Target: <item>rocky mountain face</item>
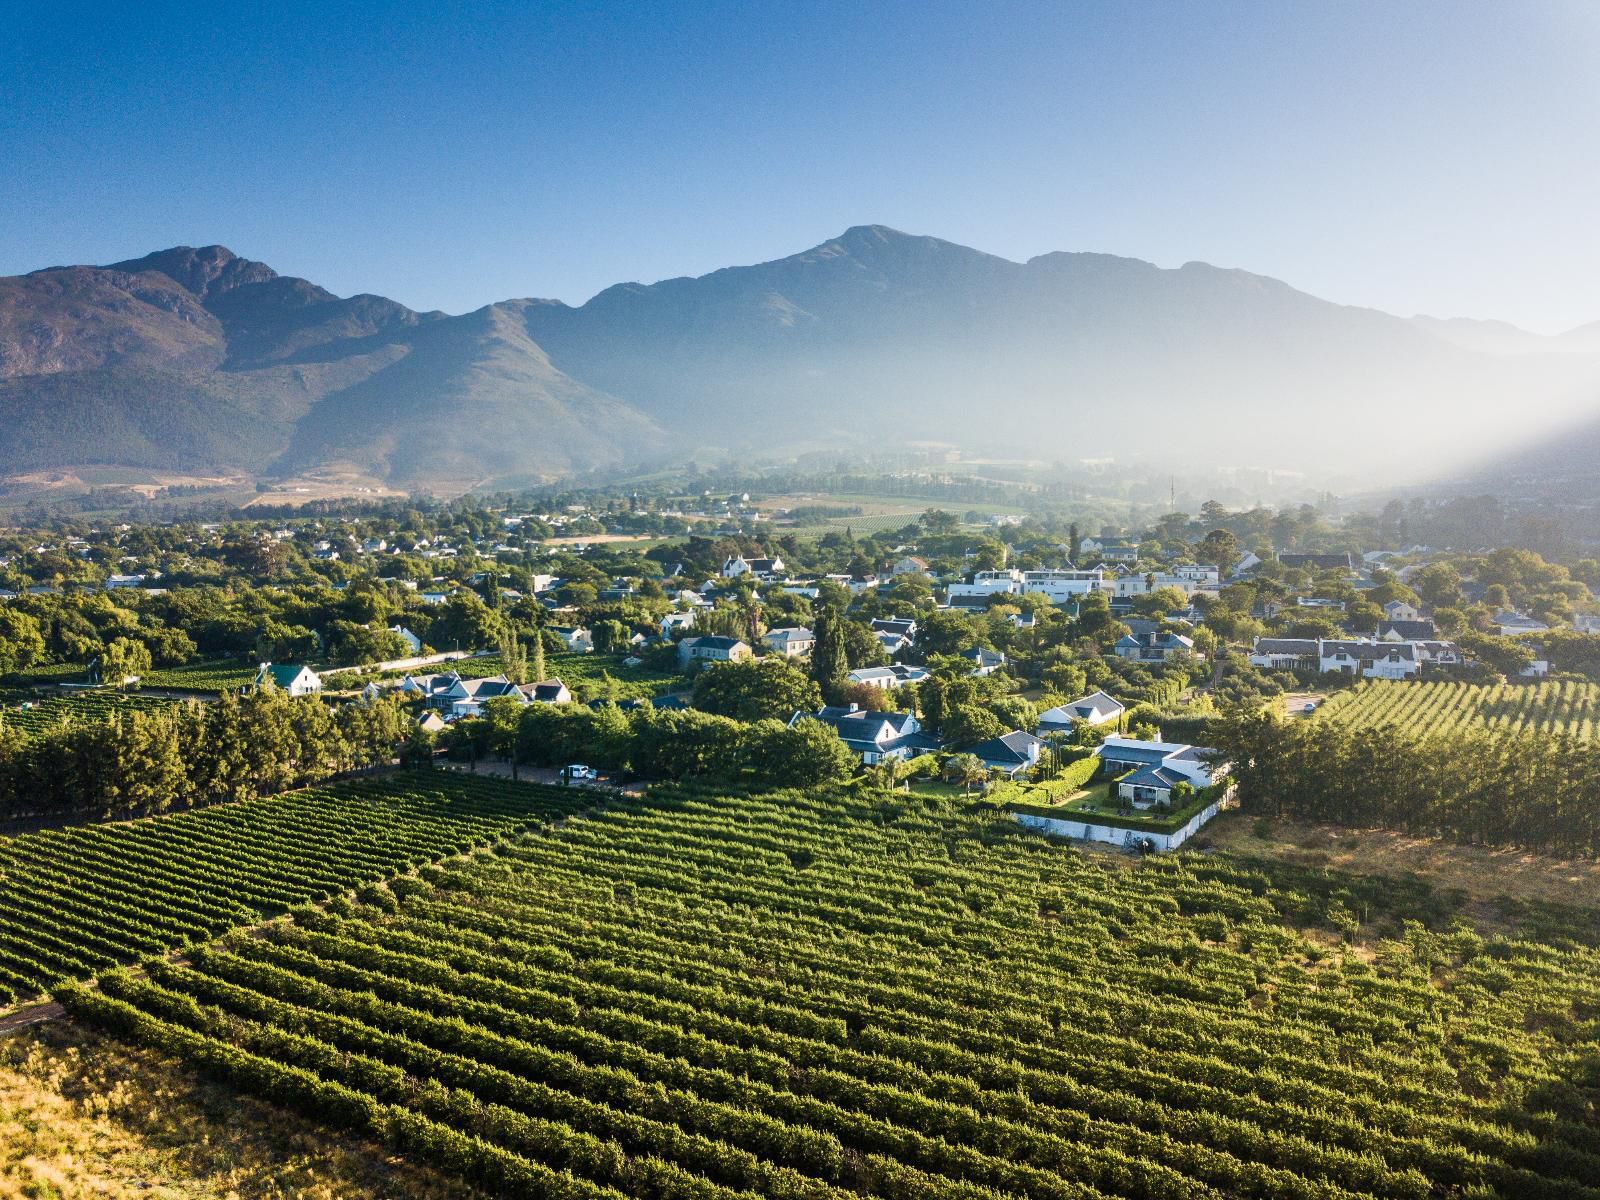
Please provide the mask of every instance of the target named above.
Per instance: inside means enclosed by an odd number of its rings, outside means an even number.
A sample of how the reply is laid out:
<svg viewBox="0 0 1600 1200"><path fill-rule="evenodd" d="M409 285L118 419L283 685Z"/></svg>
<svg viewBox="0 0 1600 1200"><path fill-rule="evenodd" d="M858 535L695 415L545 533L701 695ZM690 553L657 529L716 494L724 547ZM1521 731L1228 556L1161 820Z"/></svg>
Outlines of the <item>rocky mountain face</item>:
<svg viewBox="0 0 1600 1200"><path fill-rule="evenodd" d="M105 267L54 268L0 280L0 462L14 472L98 463L176 471L240 470L260 476L279 476L338 462L396 484L455 490L502 477L536 480L628 461L656 451L659 433L649 418L557 371L517 321L495 306L459 317L417 312L379 296L340 297L214 246L175 248Z"/></svg>
<svg viewBox="0 0 1600 1200"><path fill-rule="evenodd" d="M790 258L649 284L616 284L577 308L551 300L509 300L460 316L417 312L377 295L343 298L220 248L179 247L104 267L58 267L0 280L0 458L12 471L92 463L188 470L225 467L273 477L343 463L399 485L456 489L490 481L529 480L669 456L689 446L772 450L824 441L870 448L930 440L1042 458L1116 458L1286 467L1332 476L1408 478L1495 443L1509 421L1522 434L1600 409L1600 340L1591 329L1549 340L1494 322L1433 321L1332 304L1265 277L1194 262L1173 270L1103 254L1049 253L1021 264L941 240L865 225Z"/></svg>

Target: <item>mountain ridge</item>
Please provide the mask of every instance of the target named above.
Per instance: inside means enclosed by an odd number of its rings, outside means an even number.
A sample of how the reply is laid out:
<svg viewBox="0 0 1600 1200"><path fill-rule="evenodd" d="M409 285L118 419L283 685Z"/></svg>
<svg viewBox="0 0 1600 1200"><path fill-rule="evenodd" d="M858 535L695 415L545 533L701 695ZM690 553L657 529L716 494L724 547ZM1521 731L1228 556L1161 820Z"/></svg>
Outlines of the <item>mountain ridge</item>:
<svg viewBox="0 0 1600 1200"><path fill-rule="evenodd" d="M977 446L1026 445L1034 457L1181 456L1307 469L1326 464L1328 438L1393 428L1397 415L1426 413L1430 452L1467 452L1470 432L1515 398L1523 419L1555 425L1600 408L1600 325L1546 343L1503 323L1415 319L1323 300L1266 275L1194 261L1175 268L1098 252L1049 251L1021 262L883 225L858 225L794 255L649 283L618 282L577 306L539 297L499 301L461 315L419 311L370 292L344 298L219 246L176 246L99 267L66 266L0 279L0 460L33 468L87 461L191 469L228 468L271 479L338 461L397 485L470 486L498 478L546 478L660 458L699 443L772 453L814 431L838 431L866 445L928 437ZM1417 459L1401 437L1371 439L1357 468L1394 471ZM48 416L65 405L76 415L71 427Z"/></svg>

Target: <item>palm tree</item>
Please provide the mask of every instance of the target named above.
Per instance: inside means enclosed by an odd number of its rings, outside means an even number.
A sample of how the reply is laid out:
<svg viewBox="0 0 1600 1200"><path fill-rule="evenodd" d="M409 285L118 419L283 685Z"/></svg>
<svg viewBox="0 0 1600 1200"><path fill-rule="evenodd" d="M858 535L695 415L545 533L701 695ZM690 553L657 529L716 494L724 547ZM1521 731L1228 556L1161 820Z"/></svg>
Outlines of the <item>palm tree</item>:
<svg viewBox="0 0 1600 1200"><path fill-rule="evenodd" d="M969 796L972 784L985 782L988 777L988 770L984 763L975 754L963 753L952 757L947 767L947 776L963 785Z"/></svg>

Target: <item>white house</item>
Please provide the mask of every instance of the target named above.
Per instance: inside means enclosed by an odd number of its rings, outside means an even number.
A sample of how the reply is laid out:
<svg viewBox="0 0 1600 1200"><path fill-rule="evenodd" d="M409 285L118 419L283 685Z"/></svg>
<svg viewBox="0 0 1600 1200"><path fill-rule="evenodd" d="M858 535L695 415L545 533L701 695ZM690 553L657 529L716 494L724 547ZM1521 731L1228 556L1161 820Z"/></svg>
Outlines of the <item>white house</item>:
<svg viewBox="0 0 1600 1200"><path fill-rule="evenodd" d="M861 668L848 672L847 682L875 687L885 691L892 691L904 685L918 683L929 675L924 668L902 664L894 664L889 666Z"/></svg>
<svg viewBox="0 0 1600 1200"><path fill-rule="evenodd" d="M421 638L404 626L397 625L389 628L389 632L398 635L406 644L410 655L421 655L423 644Z"/></svg>
<svg viewBox="0 0 1600 1200"><path fill-rule="evenodd" d="M269 684L293 697L321 693L322 682L319 676L304 665L261 663L254 684L258 688Z"/></svg>
<svg viewBox="0 0 1600 1200"><path fill-rule="evenodd" d="M675 633L686 633L694 627L697 615L695 611L681 612L667 612L662 618L660 624L660 635L663 640L670 640Z"/></svg>
<svg viewBox="0 0 1600 1200"><path fill-rule="evenodd" d="M1419 607L1403 600L1396 599L1388 602L1383 606L1383 612L1386 620L1396 622L1411 622L1421 620L1422 612Z"/></svg>
<svg viewBox="0 0 1600 1200"><path fill-rule="evenodd" d="M1164 630L1143 634L1128 634L1118 639L1113 648L1114 653L1121 658L1143 661L1165 661L1174 655L1183 654L1196 655L1193 640L1183 635Z"/></svg>
<svg viewBox="0 0 1600 1200"><path fill-rule="evenodd" d="M1042 595L1054 605L1066 604L1090 592L1107 590L1107 583L1104 571L1099 569L1052 569L1048 570L1034 570L1022 572L1021 592Z"/></svg>
<svg viewBox="0 0 1600 1200"><path fill-rule="evenodd" d="M591 631L581 627L551 627L549 631L560 639L568 653L588 653L594 650Z"/></svg>
<svg viewBox="0 0 1600 1200"><path fill-rule="evenodd" d="M950 584L947 590L947 602L966 596L986 597L998 594L1019 594L1023 589L1023 572L1016 570L987 570L975 573L972 583L959 582Z"/></svg>
<svg viewBox="0 0 1600 1200"><path fill-rule="evenodd" d="M1186 782L1197 790L1208 787L1226 772L1224 766L1210 764L1205 760L1215 752L1205 747L1113 736L1108 738L1094 752L1105 763L1104 770L1110 774L1125 774L1118 784L1118 795L1139 808L1147 808L1161 802L1170 802L1172 789L1180 782Z"/></svg>
<svg viewBox="0 0 1600 1200"><path fill-rule="evenodd" d="M1070 732L1079 721L1092 726L1098 726L1118 722L1125 712L1125 706L1102 691L1096 691L1080 698L1044 711L1040 714L1038 728L1041 733Z"/></svg>
<svg viewBox="0 0 1600 1200"><path fill-rule="evenodd" d="M553 678L549 680L522 685L519 689L526 698L534 703L557 704L571 703L574 699L573 694L559 678Z"/></svg>
<svg viewBox="0 0 1600 1200"><path fill-rule="evenodd" d="M748 573L762 579L774 578L784 571L785 566L780 557L746 559L741 555L736 554L725 559L721 573L726 578L732 579Z"/></svg>
<svg viewBox="0 0 1600 1200"><path fill-rule="evenodd" d="M445 694L450 715L455 719L482 715L487 702L493 699L506 698L524 707L531 702L518 686L502 675L478 679L457 679Z"/></svg>
<svg viewBox="0 0 1600 1200"><path fill-rule="evenodd" d="M796 657L809 654L816 641L814 631L801 627L783 627L770 630L762 636L762 641L770 650L788 657Z"/></svg>
<svg viewBox="0 0 1600 1200"><path fill-rule="evenodd" d="M958 657L965 659L973 663L972 674L976 676L989 676L1005 665L1006 657L1003 652L992 650L982 647L974 647L959 653Z"/></svg>
<svg viewBox="0 0 1600 1200"><path fill-rule="evenodd" d="M1495 614L1494 619L1498 633L1504 636L1515 636L1523 634L1549 632L1549 625L1518 613L1507 610Z"/></svg>
<svg viewBox="0 0 1600 1200"><path fill-rule="evenodd" d="M929 576L929 564L921 558L916 556L906 556L895 562L891 568L891 574L896 577L909 576Z"/></svg>
<svg viewBox="0 0 1600 1200"><path fill-rule="evenodd" d="M991 770L1001 772L1011 779L1030 769L1037 763L1043 743L1037 736L1021 731L1013 731L1001 736L983 741L967 748L967 752L974 754Z"/></svg>
<svg viewBox="0 0 1600 1200"><path fill-rule="evenodd" d="M790 727L805 719L815 719L833 727L847 747L859 756L866 766L888 760L909 758L939 748L938 740L922 732L917 718L911 712L884 712L863 710L856 703L843 706L826 706L814 713L797 711L790 719Z"/></svg>
<svg viewBox="0 0 1600 1200"><path fill-rule="evenodd" d="M1324 640L1319 643L1319 669L1325 673L1340 673L1382 679L1410 679L1418 674L1421 662L1413 644L1347 640Z"/></svg>
<svg viewBox="0 0 1600 1200"><path fill-rule="evenodd" d="M741 661L754 656L751 647L742 640L716 635L683 639L678 644L678 655L680 668L686 668L691 662L716 662Z"/></svg>

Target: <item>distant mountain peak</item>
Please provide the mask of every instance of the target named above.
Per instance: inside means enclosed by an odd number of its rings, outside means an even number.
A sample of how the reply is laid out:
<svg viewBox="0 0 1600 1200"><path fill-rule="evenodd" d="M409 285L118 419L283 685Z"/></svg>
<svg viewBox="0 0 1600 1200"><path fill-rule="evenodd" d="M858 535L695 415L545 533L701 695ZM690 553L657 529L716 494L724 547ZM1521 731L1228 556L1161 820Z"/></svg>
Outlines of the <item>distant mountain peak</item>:
<svg viewBox="0 0 1600 1200"><path fill-rule="evenodd" d="M242 258L220 244L201 247L177 246L149 254L143 257L111 264L108 269L133 273L155 271L165 275L202 300L207 300L245 284L267 282L277 278L277 273L265 264Z"/></svg>

